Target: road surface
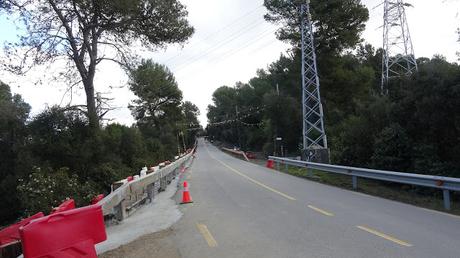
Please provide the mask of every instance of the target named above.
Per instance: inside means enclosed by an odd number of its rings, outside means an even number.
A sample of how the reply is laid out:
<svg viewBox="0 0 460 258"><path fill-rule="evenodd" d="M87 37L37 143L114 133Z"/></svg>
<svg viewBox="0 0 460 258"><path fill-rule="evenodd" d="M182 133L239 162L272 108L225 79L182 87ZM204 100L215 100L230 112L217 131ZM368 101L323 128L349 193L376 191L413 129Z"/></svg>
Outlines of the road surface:
<svg viewBox="0 0 460 258"><path fill-rule="evenodd" d="M186 177L190 184L190 190L194 203L181 206L184 216L172 229L174 233L171 237L180 256L188 258L223 257L361 257L460 257L460 218L455 216L366 195L313 182L264 168L235 158L223 153L207 142L200 139L196 158Z"/></svg>

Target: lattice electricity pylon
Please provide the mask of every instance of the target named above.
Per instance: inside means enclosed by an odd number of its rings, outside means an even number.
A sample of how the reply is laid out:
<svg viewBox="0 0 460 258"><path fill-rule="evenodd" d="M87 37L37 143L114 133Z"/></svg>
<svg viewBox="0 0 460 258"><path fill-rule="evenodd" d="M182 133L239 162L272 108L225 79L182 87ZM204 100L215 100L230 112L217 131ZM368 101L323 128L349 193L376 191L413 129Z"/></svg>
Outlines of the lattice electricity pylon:
<svg viewBox="0 0 460 258"><path fill-rule="evenodd" d="M383 94L388 92L387 86L390 79L395 77L408 76L418 70L417 65L406 16L405 11L405 7L411 5L403 2L402 0L384 0L384 15L383 38L382 76L381 89Z"/></svg>
<svg viewBox="0 0 460 258"><path fill-rule="evenodd" d="M315 49L314 42L314 36L309 6L309 0L305 3L301 4L300 13L301 11L301 30L302 42L301 46L302 54L302 84L303 128L303 149L327 149L327 139L324 127L323 115L323 111L320 94L320 85L318 75Z"/></svg>

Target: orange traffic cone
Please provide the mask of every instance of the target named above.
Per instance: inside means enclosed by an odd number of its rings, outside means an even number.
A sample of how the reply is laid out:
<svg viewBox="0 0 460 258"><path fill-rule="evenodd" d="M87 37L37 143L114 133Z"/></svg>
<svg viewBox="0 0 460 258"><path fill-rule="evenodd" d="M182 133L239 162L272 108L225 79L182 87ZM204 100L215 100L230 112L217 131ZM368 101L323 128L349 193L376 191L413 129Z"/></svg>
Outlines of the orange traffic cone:
<svg viewBox="0 0 460 258"><path fill-rule="evenodd" d="M184 186L183 194L183 198L181 204L193 203L191 202L193 202L189 192L188 185L187 181L184 181L183 188Z"/></svg>

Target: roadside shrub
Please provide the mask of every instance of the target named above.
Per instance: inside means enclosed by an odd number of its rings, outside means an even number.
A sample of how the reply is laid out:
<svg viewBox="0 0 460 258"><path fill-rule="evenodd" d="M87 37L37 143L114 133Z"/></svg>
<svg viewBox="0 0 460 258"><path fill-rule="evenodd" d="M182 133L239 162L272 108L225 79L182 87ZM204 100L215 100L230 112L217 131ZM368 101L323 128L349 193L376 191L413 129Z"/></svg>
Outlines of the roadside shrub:
<svg viewBox="0 0 460 258"><path fill-rule="evenodd" d="M75 200L77 206L87 205L90 201L97 193L94 183L90 182L80 182L78 176L74 174L70 175L68 169L69 168L61 168L57 170L53 170L48 168L44 169L38 167L25 179L19 179L19 184L17 188L18 194L24 209L25 215L30 215L41 211L48 214L52 208L57 206L67 199L71 198Z"/></svg>

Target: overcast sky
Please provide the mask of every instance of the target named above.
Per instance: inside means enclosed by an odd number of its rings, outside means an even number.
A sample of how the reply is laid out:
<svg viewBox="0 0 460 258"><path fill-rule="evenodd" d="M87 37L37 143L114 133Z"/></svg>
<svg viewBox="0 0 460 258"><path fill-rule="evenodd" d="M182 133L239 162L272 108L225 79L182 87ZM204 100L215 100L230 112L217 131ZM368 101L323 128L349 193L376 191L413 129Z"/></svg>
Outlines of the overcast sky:
<svg viewBox="0 0 460 258"><path fill-rule="evenodd" d="M263 17L265 10L262 5L263 0L183 0L182 2L188 7L190 23L195 27L196 32L191 40L183 48L179 46L171 46L165 51L146 54L145 57L166 65L174 72L180 88L184 94L184 99L195 103L201 110L200 122L206 124L206 107L210 104L213 91L223 85L233 86L237 81L246 82L255 75L257 69L265 68L290 47L278 41L274 36L275 26L264 21ZM456 53L460 48L455 31L460 25L460 0L408 0L414 7L406 9L416 56L431 57L435 54L441 54L452 62L457 60ZM51 74L55 69L38 69L26 77L15 77L0 70L0 79L10 85L14 93L19 93L33 108L32 113L36 114L48 106L58 104L67 105L70 99L70 94L65 95L65 85L47 82L40 86L36 86L32 83L44 73ZM106 63L100 66L96 79L96 90L114 98L112 104L119 108L108 115L115 121L129 125L135 122L126 106L136 97L125 87L127 78L115 64ZM383 0L362 0L370 10L370 18L363 36L366 41L377 47L382 47L383 5L371 10ZM16 40L17 28L5 17L0 17L0 42ZM84 94L82 90L73 95L73 104L84 104Z"/></svg>

